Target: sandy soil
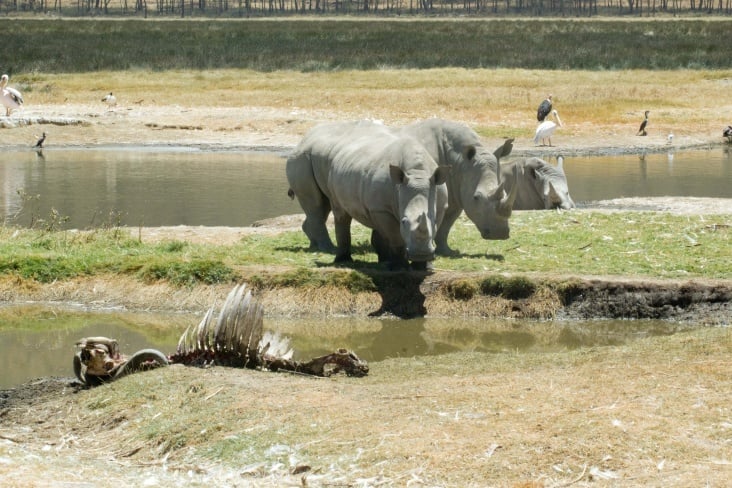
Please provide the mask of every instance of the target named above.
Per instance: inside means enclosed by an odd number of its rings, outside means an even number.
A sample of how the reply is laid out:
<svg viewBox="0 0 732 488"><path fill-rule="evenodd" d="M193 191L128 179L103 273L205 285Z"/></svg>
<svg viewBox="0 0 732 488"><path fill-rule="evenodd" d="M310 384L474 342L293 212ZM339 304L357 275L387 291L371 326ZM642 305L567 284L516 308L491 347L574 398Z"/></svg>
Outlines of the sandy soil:
<svg viewBox="0 0 732 488"><path fill-rule="evenodd" d="M130 394L130 406L114 402L115 386L80 391L67 379L43 379L0 394L0 483L4 486L81 486L126 484L132 486L500 486L523 487L576 486L723 486L728 482L731 462L728 363L730 335L722 334L682 336L636 348L619 347L549 356L550 360L525 360L511 353L482 365L478 356L430 362L404 359L378 365L366 380L334 379L320 384L311 379L214 368L206 371L174 368L124 379L129 382L148 381ZM9 119L0 118L0 146L28 147L43 130L49 134L45 152L69 147L127 144L190 145L202 148L288 151L314 122L339 119L339 114L293 110L162 107L131 104L108 111L96 105L35 107ZM234 467L192 454L195 443L183 450L161 451L167 440L132 441L132 436L159 417L153 413L177 404L181 410L192 401L206 418L221 417L221 423L201 419L200 441L253 431L272 436L286 429L311 429L317 422L326 428L313 441L317 452L347 452L299 459L303 445L272 445L282 453ZM600 147L591 133L556 138L557 148L536 148L528 141L517 141L514 154L579 154L662 151L719 144L719 138L703 132L678 137L669 145L663 136L631 137L609 126ZM183 227L143 229L146 238L227 242L249 232L273 232L299 226L301 216L287 216L248 229ZM107 295L135 295L143 306L148 293L157 300L171 290L113 288L102 282L57 284L51 291L26 290L26 296L48 292L60 299L107 300ZM697 199L656 201L604 202L607 209L641 204L681 213L732 213L732 201ZM224 291L217 289L195 296L170 295L186 308L202 310ZM254 412L251 425L222 415L215 405L231 406L232 412ZM5 301L16 295L11 283L2 283ZM313 466L309 476L294 474L305 463Z"/></svg>

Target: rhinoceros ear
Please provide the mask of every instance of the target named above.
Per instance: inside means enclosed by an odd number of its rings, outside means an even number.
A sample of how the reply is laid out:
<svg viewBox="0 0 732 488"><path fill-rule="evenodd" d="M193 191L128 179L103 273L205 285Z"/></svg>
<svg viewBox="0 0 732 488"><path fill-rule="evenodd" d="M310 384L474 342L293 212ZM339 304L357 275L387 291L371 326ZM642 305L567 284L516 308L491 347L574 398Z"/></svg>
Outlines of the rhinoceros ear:
<svg viewBox="0 0 732 488"><path fill-rule="evenodd" d="M390 165L390 176L393 183L398 184L403 184L406 178L404 171L398 166Z"/></svg>
<svg viewBox="0 0 732 488"><path fill-rule="evenodd" d="M530 176L534 179L538 179L537 171L541 169L545 165L544 161L538 158L529 158L525 164L525 168Z"/></svg>
<svg viewBox="0 0 732 488"><path fill-rule="evenodd" d="M474 145L467 145L463 150L463 157L467 160L471 160L474 158L477 151Z"/></svg>
<svg viewBox="0 0 732 488"><path fill-rule="evenodd" d="M433 178L436 186L447 182L449 174L451 170L452 166L439 166L435 171Z"/></svg>

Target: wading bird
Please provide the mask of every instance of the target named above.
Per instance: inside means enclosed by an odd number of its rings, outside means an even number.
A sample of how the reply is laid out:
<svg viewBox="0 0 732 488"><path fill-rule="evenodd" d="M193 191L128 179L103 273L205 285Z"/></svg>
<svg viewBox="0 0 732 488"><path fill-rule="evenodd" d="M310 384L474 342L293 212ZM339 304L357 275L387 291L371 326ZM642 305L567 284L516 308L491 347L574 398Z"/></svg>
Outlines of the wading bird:
<svg viewBox="0 0 732 488"><path fill-rule="evenodd" d="M552 103L552 96L550 93L547 98L541 102L538 108L537 113L537 120L542 123L551 112L553 106Z"/></svg>
<svg viewBox="0 0 732 488"><path fill-rule="evenodd" d="M645 111L644 120L641 122L639 130L637 134L635 135L646 136L647 134L646 128L648 123L648 118L650 111Z"/></svg>
<svg viewBox="0 0 732 488"><path fill-rule="evenodd" d="M732 144L732 125L731 125L724 129L723 133L723 137L727 138L727 142L731 144Z"/></svg>
<svg viewBox="0 0 732 488"><path fill-rule="evenodd" d="M541 142L541 145L546 145L544 140L547 140L549 146L552 146L551 140L551 136L552 136L557 127L561 127L562 125L560 118L559 118L557 110L552 110L551 114L552 114L556 121L548 120L548 119L539 124L536 130L534 141L535 145Z"/></svg>
<svg viewBox="0 0 732 488"><path fill-rule="evenodd" d="M39 138L33 148L42 149L46 138L46 134L47 133L43 132L40 138Z"/></svg>
<svg viewBox="0 0 732 488"><path fill-rule="evenodd" d="M3 74L0 80L0 100L6 109L6 116L10 116L11 111L21 108L24 102L21 93L17 90L7 86L9 79L8 74Z"/></svg>
<svg viewBox="0 0 732 488"><path fill-rule="evenodd" d="M115 96L114 96L112 92L109 93L109 94L102 98L102 102L106 103L110 109L115 106L116 106L117 102L117 100Z"/></svg>

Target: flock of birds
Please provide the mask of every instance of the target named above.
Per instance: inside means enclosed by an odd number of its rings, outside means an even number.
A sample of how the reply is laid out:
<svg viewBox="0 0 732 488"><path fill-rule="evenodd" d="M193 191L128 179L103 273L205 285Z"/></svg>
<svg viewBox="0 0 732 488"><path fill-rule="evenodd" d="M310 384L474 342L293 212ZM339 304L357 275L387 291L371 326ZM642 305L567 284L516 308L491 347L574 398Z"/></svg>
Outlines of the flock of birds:
<svg viewBox="0 0 732 488"><path fill-rule="evenodd" d="M562 127L562 123L552 101L553 95L549 94L547 98L541 102L537 110L537 117L538 125L535 132L534 145L538 144L552 146L551 137L558 127ZM10 116L12 111L20 109L23 105L24 101L21 93L17 89L7 86L10 78L4 73L0 79L0 99L6 110L6 116ZM646 110L638 131L636 135L641 136L646 136L650 111ZM116 106L117 100L111 91L101 99L110 109ZM732 145L732 124L723 130L723 136ZM44 131L33 147L37 149L42 149L46 139L46 135ZM667 138L668 144L673 141L673 134L669 134Z"/></svg>
<svg viewBox="0 0 732 488"><path fill-rule="evenodd" d="M551 93L546 99L541 102L537 110L537 115L538 125L535 132L534 143L535 145L539 144L552 146L551 137L557 128L562 126L557 110L553 109L552 97ZM636 136L647 136L647 130L650 111L646 110L638 131ZM727 140L728 143L732 144L732 124L723 130L723 135ZM672 144L674 136L673 133L667 134L667 143ZM549 119L550 115L554 120Z"/></svg>
<svg viewBox="0 0 732 488"><path fill-rule="evenodd" d="M24 101L21 93L17 89L7 86L9 82L9 75L3 74L0 78L0 101L6 110L6 117L10 116L12 111L22 108ZM101 101L105 103L110 109L117 105L117 100L111 91L110 93L104 96ZM44 131L33 147L37 150L41 150L46 140L47 135Z"/></svg>

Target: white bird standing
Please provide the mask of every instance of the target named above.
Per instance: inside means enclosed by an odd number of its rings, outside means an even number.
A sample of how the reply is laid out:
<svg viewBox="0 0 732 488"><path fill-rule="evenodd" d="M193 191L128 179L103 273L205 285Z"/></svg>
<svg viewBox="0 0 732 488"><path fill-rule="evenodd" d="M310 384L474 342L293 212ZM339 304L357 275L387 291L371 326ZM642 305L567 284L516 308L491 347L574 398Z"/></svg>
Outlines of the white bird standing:
<svg viewBox="0 0 732 488"><path fill-rule="evenodd" d="M562 125L560 118L559 118L557 110L552 110L551 114L552 114L556 121L549 120L545 120L539 124L536 130L534 141L535 145L541 141L541 145L546 145L544 141L547 140L549 146L552 146L551 140L551 136L552 136L557 127L561 127Z"/></svg>
<svg viewBox="0 0 732 488"><path fill-rule="evenodd" d="M7 86L9 79L8 74L3 74L0 80L0 100L6 109L6 116L10 116L11 111L21 108L24 102L21 93L17 90Z"/></svg>
<svg viewBox="0 0 732 488"><path fill-rule="evenodd" d="M116 106L117 102L117 100L115 96L114 96L112 92L109 93L109 94L104 97L103 96L102 102L106 103L110 108Z"/></svg>

